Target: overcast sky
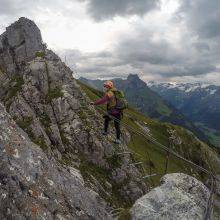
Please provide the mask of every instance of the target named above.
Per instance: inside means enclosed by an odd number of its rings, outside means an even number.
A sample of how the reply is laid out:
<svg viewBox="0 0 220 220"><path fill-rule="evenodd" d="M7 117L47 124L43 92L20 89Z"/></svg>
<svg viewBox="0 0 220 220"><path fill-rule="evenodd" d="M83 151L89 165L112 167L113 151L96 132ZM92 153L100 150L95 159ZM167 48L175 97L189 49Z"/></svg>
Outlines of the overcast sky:
<svg viewBox="0 0 220 220"><path fill-rule="evenodd" d="M100 78L125 77L130 73L137 73L146 81L150 80L161 81L184 82L202 82L220 84L220 0L33 0L0 0L0 33L4 32L6 26L23 16L34 20L41 30L44 40L50 48L56 51L67 63L77 74L75 75L91 78Z"/></svg>

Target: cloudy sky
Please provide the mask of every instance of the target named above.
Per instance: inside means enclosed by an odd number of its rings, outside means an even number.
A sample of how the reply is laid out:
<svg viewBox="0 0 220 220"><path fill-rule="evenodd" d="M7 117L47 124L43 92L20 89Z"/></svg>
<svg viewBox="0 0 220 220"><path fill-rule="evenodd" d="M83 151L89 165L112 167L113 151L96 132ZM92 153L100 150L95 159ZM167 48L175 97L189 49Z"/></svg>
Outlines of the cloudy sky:
<svg viewBox="0 0 220 220"><path fill-rule="evenodd" d="M202 82L220 84L220 0L33 0L0 0L0 33L4 32L6 26L18 19L19 17L24 16L34 20L41 30L44 40L50 48L56 51L67 63L73 69L77 76L82 76L90 78L100 78L125 77L130 73L136 73L140 75L142 79L147 80L181 82Z"/></svg>

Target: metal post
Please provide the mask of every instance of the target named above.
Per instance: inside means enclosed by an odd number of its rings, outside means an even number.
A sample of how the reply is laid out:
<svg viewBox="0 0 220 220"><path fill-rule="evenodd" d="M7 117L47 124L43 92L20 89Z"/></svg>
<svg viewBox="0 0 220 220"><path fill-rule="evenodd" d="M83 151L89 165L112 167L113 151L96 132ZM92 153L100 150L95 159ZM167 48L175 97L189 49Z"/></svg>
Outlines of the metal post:
<svg viewBox="0 0 220 220"><path fill-rule="evenodd" d="M168 166L169 162L170 152L171 151L167 150L166 160L165 165L164 175L167 174ZM170 138L169 141L169 145L168 146L170 150L170 146L172 145L172 142Z"/></svg>

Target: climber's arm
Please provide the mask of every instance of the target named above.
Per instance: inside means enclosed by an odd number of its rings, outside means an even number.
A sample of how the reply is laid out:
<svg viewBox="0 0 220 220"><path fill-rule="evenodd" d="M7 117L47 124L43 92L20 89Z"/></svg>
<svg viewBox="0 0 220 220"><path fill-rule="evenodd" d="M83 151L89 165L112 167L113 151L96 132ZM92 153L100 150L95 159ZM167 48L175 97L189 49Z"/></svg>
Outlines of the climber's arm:
<svg viewBox="0 0 220 220"><path fill-rule="evenodd" d="M104 96L100 99L94 102L93 104L96 105L100 105L105 104L109 101L109 97L110 96L106 95Z"/></svg>

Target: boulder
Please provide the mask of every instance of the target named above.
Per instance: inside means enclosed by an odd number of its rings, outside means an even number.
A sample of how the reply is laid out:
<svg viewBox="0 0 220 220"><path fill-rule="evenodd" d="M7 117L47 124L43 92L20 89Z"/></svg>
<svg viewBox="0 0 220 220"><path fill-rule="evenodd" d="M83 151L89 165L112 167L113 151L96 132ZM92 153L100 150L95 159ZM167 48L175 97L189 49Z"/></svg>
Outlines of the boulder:
<svg viewBox="0 0 220 220"><path fill-rule="evenodd" d="M206 205L208 201L210 194L209 190L204 184L193 177L185 174L180 173L166 174L161 180L162 185L155 188L145 195L137 200L131 209L132 219L137 220L188 220L201 220L204 218L204 214L206 210Z"/></svg>

